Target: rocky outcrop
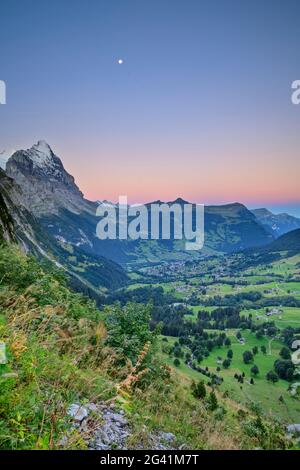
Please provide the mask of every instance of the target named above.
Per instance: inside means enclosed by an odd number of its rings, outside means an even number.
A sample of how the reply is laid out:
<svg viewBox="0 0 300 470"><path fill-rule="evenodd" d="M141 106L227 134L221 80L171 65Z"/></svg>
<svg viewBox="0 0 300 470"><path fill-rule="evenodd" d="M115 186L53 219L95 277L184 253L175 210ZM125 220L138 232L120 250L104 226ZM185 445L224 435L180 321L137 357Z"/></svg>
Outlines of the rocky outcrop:
<svg viewBox="0 0 300 470"><path fill-rule="evenodd" d="M18 242L25 247L26 243L29 239L35 239L35 235L31 223L35 220L22 205L22 194L20 189L16 183L12 179L8 177L4 171L0 169L0 234L6 241L13 242Z"/></svg>
<svg viewBox="0 0 300 470"><path fill-rule="evenodd" d="M15 240L14 229L14 225L13 220L10 214L6 203L1 185L3 178L3 174L4 174L0 168L0 243L4 238L4 240L9 241L13 241Z"/></svg>
<svg viewBox="0 0 300 470"><path fill-rule="evenodd" d="M23 192L19 185L2 170L0 168L0 233L6 241L18 243L24 252L31 252L40 256L50 258L46 253L52 245L53 241L49 237L47 233L30 211L23 204L24 201Z"/></svg>
<svg viewBox="0 0 300 470"><path fill-rule="evenodd" d="M77 429L85 442L89 450L109 450L113 449L124 450L131 448L138 449L169 450L176 448L176 438L174 434L167 432L159 431L156 433L145 433L146 437L144 436L143 442L137 442L133 445L130 444L130 439L133 435L133 431L130 422L125 413L124 410L118 409L112 404L101 403L97 404L93 403L89 403L85 405L77 404L71 404L67 412L71 419L71 426L70 433L72 436L72 429ZM60 443L60 447L68 446L68 436L65 436Z"/></svg>
<svg viewBox="0 0 300 470"><path fill-rule="evenodd" d="M300 424L291 424L286 427L287 434L288 433L290 435L300 436Z"/></svg>

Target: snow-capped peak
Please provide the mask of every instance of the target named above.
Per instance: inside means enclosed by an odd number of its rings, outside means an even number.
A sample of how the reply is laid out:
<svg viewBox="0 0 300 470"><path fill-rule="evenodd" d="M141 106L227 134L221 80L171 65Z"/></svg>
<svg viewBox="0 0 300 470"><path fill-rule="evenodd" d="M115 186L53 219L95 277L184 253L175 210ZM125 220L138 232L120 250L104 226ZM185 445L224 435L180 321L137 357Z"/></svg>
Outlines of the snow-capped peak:
<svg viewBox="0 0 300 470"><path fill-rule="evenodd" d="M32 162L38 166L46 166L50 164L48 163L51 163L53 159L53 153L49 145L43 140L39 140L37 144L34 145L27 151L29 155Z"/></svg>
<svg viewBox="0 0 300 470"><path fill-rule="evenodd" d="M52 154L52 151L49 145L46 141L42 140L39 140L32 148L37 150L39 152L46 154Z"/></svg>
<svg viewBox="0 0 300 470"><path fill-rule="evenodd" d="M43 140L39 140L36 144L26 151L27 154L30 158L35 166L43 167L44 166L52 166L53 154L52 150L47 142ZM11 156L17 151L15 150L4 150L0 152L0 167L4 170L6 170L6 165Z"/></svg>
<svg viewBox="0 0 300 470"><path fill-rule="evenodd" d="M26 207L31 211L35 210L35 214L57 213L62 207L78 214L78 207L83 207L91 212L90 204L84 202L83 195L77 186L73 177L66 171L60 158L52 151L50 147L45 141L40 140L28 150L20 150L14 153L7 163L6 168L7 175L14 179L23 190Z"/></svg>

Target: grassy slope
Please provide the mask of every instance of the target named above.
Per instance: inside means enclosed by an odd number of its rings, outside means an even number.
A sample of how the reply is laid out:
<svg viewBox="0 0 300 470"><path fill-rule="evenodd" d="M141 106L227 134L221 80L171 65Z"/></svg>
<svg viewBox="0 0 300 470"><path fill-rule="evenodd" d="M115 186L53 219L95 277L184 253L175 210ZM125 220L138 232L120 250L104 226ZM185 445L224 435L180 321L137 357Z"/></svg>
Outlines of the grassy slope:
<svg viewBox="0 0 300 470"><path fill-rule="evenodd" d="M255 436L246 431L244 424L238 417L238 408L232 407L228 401L220 402L227 412L221 419L207 409L204 403L191 397L190 382L173 370L171 376L156 374L148 385L140 389L139 381L126 400L120 401L118 388L131 371L128 365L117 367L115 361L120 353L106 345L106 332L103 313L97 311L94 305L80 296L69 291L58 273L45 272L36 262L26 257L14 248L0 247L0 339L7 344L8 363L0 366L0 449L48 449L59 448L59 443L69 427L66 409L72 402L101 401L114 398L127 411L133 431L128 447L141 446L147 438L147 433L153 430L162 430L175 433L179 443L184 443L189 449L214 448L225 448L282 447L283 441L279 434L273 435L273 428L265 423L264 434L258 428ZM65 446L73 448L85 448L82 438L75 430ZM248 413L245 418L251 429L255 424L255 417ZM266 441L265 434L273 436ZM159 359L153 356L153 364Z"/></svg>

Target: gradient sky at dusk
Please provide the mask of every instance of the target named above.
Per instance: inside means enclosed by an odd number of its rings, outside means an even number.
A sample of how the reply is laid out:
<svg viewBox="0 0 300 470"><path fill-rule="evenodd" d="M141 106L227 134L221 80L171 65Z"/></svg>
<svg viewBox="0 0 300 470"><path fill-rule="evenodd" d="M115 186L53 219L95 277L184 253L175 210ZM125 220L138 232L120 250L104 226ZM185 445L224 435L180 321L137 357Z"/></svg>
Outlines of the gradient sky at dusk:
<svg viewBox="0 0 300 470"><path fill-rule="evenodd" d="M0 78L7 84L7 104L0 107L0 149L27 148L40 139L47 140L88 198L117 200L119 194L127 194L132 203L159 199L171 200L179 196L202 203L242 202L251 207L267 206L277 211L284 209L300 216L299 176L300 172L300 107L291 104L291 83L300 77L299 47L300 41L300 2L291 0L242 1L238 0L51 0L1 0L0 17ZM117 62L119 57L125 61L121 66Z"/></svg>

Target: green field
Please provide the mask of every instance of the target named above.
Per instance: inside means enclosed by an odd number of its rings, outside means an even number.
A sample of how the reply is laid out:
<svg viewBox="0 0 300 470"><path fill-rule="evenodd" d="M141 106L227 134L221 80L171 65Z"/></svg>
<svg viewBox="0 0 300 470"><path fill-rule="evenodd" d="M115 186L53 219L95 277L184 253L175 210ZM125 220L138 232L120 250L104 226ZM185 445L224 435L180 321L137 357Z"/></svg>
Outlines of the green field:
<svg viewBox="0 0 300 470"><path fill-rule="evenodd" d="M237 330L227 330L226 335L230 337L232 343L230 347L214 347L209 356L203 359L199 366L208 367L209 371L221 376L224 380L218 388L236 402L247 405L253 402L259 405L265 414L274 416L285 423L300 422L300 399L293 398L288 391L289 382L280 379L276 384L266 381L266 374L273 369L275 360L279 358L279 353L284 345L280 338L280 334L272 339L265 336L261 339L257 339L255 334L247 330L241 331L246 343L241 345L236 336ZM185 303L193 313L184 317L187 320L197 321L198 310L205 310L210 312L218 306L208 307L200 305L193 306L188 303L188 295L194 293L204 300L211 297L252 291L259 292L266 298L282 296L292 296L296 299L300 299L300 285L298 281L300 269L297 265L300 263L300 255L275 262L267 266L261 266L245 270L237 275L232 286L232 276L224 276L214 283L212 275L205 273L201 276L192 276L185 282L181 281L157 284L162 286L165 292L172 292L175 298ZM275 307L269 306L269 311L275 309L280 310L279 314L266 315L266 308L250 309L244 309L240 315L247 317L251 314L254 325L263 323L274 322L277 328L281 331L287 327L300 328L300 307ZM194 370L184 363L184 358L180 358L180 366L175 369L191 380L201 380L208 382L208 378L199 372ZM255 355L252 364L246 365L243 360L243 353L246 349L251 351L254 346L258 347L259 353ZM232 349L233 357L230 368L226 369L222 366L222 361L226 358L228 349ZM254 363L259 369L259 374L253 378L254 386L249 382L252 376L250 370ZM164 358L168 364L175 368L173 356L163 353ZM240 384L233 375L245 373L244 383ZM172 345L177 339L169 337L167 343L161 343ZM263 344L267 349L267 354L263 354L260 348ZM205 294L200 293L204 286L206 290ZM183 352L188 352L188 348L182 347ZM217 332L217 330L205 330L209 332ZM218 366L221 370L217 371Z"/></svg>
<svg viewBox="0 0 300 470"><path fill-rule="evenodd" d="M279 353L283 345L279 340L268 340L264 338L258 340L253 334L247 331L242 333L247 343L241 345L235 337L236 330L228 330L226 335L230 337L233 344L229 347L214 348L210 355L201 362L200 367L208 367L210 372L214 372L225 380L219 388L221 392L226 392L230 398L241 404L248 405L253 401L260 406L264 414L279 418L285 423L295 422L299 422L300 418L300 401L290 396L288 389L288 382L281 380L274 384L267 381L265 376L273 367L274 361L279 358ZM208 382L208 378L185 364L183 359L180 359L181 364L177 369L192 380L201 380ZM242 355L245 350L251 350L254 346L258 346L259 352L254 358L254 361L250 364L244 364ZM222 362L226 357L228 349L232 349L233 353L233 357L231 365L229 369L224 369L218 362L218 358L222 358ZM259 367L259 374L254 379L254 386L249 383L252 376L250 370L254 363ZM233 377L236 373L240 374L245 373L244 383L242 385ZM174 359L166 354L162 354L168 364L175 368L174 363ZM263 354L260 350L261 345L265 345L267 349L267 355ZM173 344L176 339L168 337L168 344ZM279 400L282 395L284 403ZM218 365L222 371L217 371Z"/></svg>
<svg viewBox="0 0 300 470"><path fill-rule="evenodd" d="M266 314L265 309L253 309L245 310L241 313L247 316L252 313L253 321L259 323L270 322L274 322L277 327L281 329L287 328L289 326L296 328L300 328L300 308L292 307L279 307L284 312L279 315L273 315L268 317ZM269 309L273 309L270 306Z"/></svg>

